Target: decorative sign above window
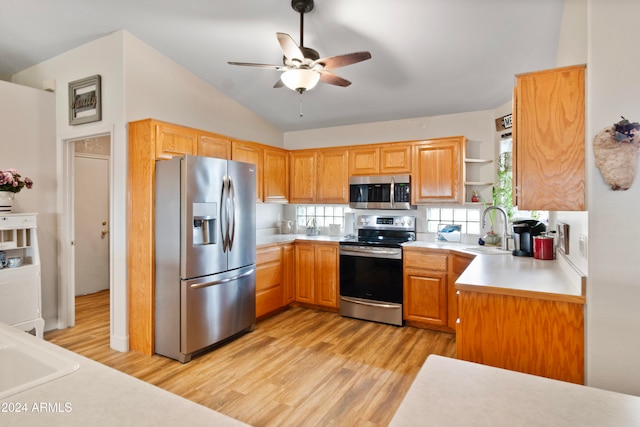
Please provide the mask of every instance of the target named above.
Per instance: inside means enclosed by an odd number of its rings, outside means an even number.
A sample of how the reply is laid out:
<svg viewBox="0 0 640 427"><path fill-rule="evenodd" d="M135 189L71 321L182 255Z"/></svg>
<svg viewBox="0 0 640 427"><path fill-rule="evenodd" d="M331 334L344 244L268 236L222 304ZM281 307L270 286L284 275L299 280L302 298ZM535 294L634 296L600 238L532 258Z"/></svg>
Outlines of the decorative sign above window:
<svg viewBox="0 0 640 427"><path fill-rule="evenodd" d="M496 131L500 132L500 131L512 128L512 114L508 114L495 120L496 124Z"/></svg>
<svg viewBox="0 0 640 427"><path fill-rule="evenodd" d="M94 122L101 120L101 78L99 74L79 80L75 81L69 83L69 125L76 125Z"/></svg>

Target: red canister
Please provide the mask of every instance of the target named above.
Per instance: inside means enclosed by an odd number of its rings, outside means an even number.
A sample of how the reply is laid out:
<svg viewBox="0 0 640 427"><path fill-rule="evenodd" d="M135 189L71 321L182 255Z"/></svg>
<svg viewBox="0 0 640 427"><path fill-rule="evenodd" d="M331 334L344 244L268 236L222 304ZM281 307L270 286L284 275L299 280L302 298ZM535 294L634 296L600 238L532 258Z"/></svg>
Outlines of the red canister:
<svg viewBox="0 0 640 427"><path fill-rule="evenodd" d="M547 236L534 236L534 248L533 252L534 254L534 258L544 260L554 260L554 238Z"/></svg>

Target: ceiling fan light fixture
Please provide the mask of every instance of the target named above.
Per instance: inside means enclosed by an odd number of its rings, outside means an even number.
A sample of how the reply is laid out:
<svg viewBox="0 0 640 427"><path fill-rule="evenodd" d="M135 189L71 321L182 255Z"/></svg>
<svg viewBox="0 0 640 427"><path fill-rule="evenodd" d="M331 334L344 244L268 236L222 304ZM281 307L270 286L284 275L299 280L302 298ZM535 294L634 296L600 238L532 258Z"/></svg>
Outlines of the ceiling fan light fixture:
<svg viewBox="0 0 640 427"><path fill-rule="evenodd" d="M300 93L314 88L320 80L320 73L310 69L292 69L285 72L281 75L281 80L287 87Z"/></svg>

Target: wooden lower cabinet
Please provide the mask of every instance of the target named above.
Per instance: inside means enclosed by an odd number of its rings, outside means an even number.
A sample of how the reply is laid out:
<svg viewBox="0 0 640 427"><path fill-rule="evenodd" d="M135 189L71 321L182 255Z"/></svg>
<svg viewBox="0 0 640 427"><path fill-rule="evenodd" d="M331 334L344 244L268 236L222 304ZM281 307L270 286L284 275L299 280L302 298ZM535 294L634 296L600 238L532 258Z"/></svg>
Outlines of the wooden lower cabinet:
<svg viewBox="0 0 640 427"><path fill-rule="evenodd" d="M285 306L290 304L295 301L295 253L293 244L286 244L282 246L282 258L283 280L283 303Z"/></svg>
<svg viewBox="0 0 640 427"><path fill-rule="evenodd" d="M283 307L284 297L282 258L282 248L279 246L272 246L264 248L260 248L256 250L256 316L258 318Z"/></svg>
<svg viewBox="0 0 640 427"><path fill-rule="evenodd" d="M457 329L457 358L464 360L531 374L580 384L584 384L584 308L582 304L497 294L482 293L465 290L460 290L458 295L459 309L459 321Z"/></svg>
<svg viewBox="0 0 640 427"><path fill-rule="evenodd" d="M339 247L337 243L305 243L296 242L295 247L295 301L300 303L337 309L338 305L338 290L339 272L338 268L339 258Z"/></svg>
<svg viewBox="0 0 640 427"><path fill-rule="evenodd" d="M403 318L407 324L422 327L450 331L448 323L448 256L447 252L424 249L414 249L404 248L403 259L403 279L404 287Z"/></svg>

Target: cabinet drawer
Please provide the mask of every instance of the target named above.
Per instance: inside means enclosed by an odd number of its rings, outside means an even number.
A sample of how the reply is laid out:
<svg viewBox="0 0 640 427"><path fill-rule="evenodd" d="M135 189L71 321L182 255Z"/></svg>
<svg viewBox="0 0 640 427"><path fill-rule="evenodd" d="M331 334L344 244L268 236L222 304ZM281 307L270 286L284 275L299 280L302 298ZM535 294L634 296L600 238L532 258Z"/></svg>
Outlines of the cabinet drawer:
<svg viewBox="0 0 640 427"><path fill-rule="evenodd" d="M256 252L256 264L258 265L271 262L281 262L281 250L280 246L268 247L270 248L258 249Z"/></svg>
<svg viewBox="0 0 640 427"><path fill-rule="evenodd" d="M257 266L256 279L256 292L260 292L266 289L269 289L281 285L282 277L281 263L269 263L271 264L261 265Z"/></svg>
<svg viewBox="0 0 640 427"><path fill-rule="evenodd" d="M36 219L35 215L17 215L13 214L10 216L0 216L0 225L3 229L24 228L31 228L36 226Z"/></svg>
<svg viewBox="0 0 640 427"><path fill-rule="evenodd" d="M406 251L403 253L404 261L404 268L408 267L440 271L447 271L447 263L448 255L430 252L416 251Z"/></svg>

